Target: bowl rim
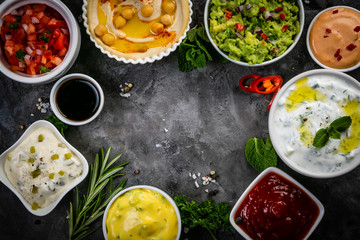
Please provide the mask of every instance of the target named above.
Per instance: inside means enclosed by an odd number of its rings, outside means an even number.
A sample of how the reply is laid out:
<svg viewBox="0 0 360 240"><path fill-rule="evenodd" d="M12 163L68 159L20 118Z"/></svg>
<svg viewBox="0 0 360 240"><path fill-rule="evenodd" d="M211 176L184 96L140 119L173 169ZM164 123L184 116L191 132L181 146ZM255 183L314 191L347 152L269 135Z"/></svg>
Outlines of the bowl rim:
<svg viewBox="0 0 360 240"><path fill-rule="evenodd" d="M212 0L207 0L205 5L204 16L204 24L206 32L207 35L210 41L213 46L217 51L220 54L229 61L236 64L243 66L250 67L259 67L268 65L273 63L283 58L295 48L295 47L299 41L303 32L304 27L305 23L305 15L304 8L303 4L301 0L297 0L297 2L299 9L299 10L300 32L296 35L294 43L291 44L283 54L270 60L263 62L259 64L250 64L245 62L237 61L231 58L221 50L218 47L213 40L210 33L209 28L209 22L208 24L209 14L210 4Z"/></svg>
<svg viewBox="0 0 360 240"><path fill-rule="evenodd" d="M174 52L181 43L186 37L187 33L190 29L190 27L192 20L192 15L193 13L192 8L193 4L192 4L191 0L187 0L189 5L189 21L187 27L184 32L182 36L178 39L178 41L164 51L152 56L153 57L149 57L134 59L128 59L124 57L121 57L114 55L108 51L104 49L101 45L99 45L93 37L89 30L89 27L87 23L87 10L88 0L83 0L82 11L83 24L85 28L87 34L89 35L90 39L94 44L102 53L106 55L110 58L112 58L120 62L135 64L140 64L151 63L157 60L161 60L164 57L168 56L172 52Z"/></svg>
<svg viewBox="0 0 360 240"><path fill-rule="evenodd" d="M49 122L45 120L38 120L30 125L28 128L14 144L6 150L0 155L0 181L12 191L18 198L22 203L27 210L34 215L39 216L44 216L50 213L58 204L63 198L66 194L79 184L85 179L88 173L89 169L88 163L85 157L64 138L59 132L54 125ZM83 165L83 171L81 176L71 185L51 204L44 208L40 208L37 210L33 210L31 205L16 189L11 183L8 179L4 170L4 161L6 161L6 154L10 152L15 148L28 136L34 131L41 127L45 127L52 131L59 140L63 143L79 158Z"/></svg>
<svg viewBox="0 0 360 240"><path fill-rule="evenodd" d="M329 10L341 7L353 10L359 13L360 15L360 10L354 8L349 6L339 5L340 6L335 6L327 8L321 11L314 17L309 25L306 36L306 44L308 52L311 57L319 66L323 68L337 71L342 72L347 72L352 71L356 69L360 66L360 59L359 62L357 64L351 67L347 68L340 69L334 68L327 66L319 61L314 55L312 51L310 46L310 42L309 37L310 39L310 34L312 27L314 23L320 15Z"/></svg>
<svg viewBox="0 0 360 240"><path fill-rule="evenodd" d="M336 71L331 69L316 69L314 70L310 70L297 75L290 79L280 90L275 97L271 108L269 113L268 124L270 139L274 139L274 127L273 119L275 115L276 107L275 107L281 97L286 91L290 87L296 82L302 78L315 75L334 75L345 80L347 80L358 86L360 89L360 83L354 78L340 71ZM343 170L331 173L316 173L307 171L303 168L300 167L293 162L288 159L285 155L280 149L276 141L271 141L273 142L273 146L275 150L278 155L286 165L295 171L305 176L315 178L324 178L322 179L336 177L347 173L351 171L360 165L360 158L357 164L353 164L347 169L343 169Z"/></svg>
<svg viewBox="0 0 360 240"><path fill-rule="evenodd" d="M274 167L269 167L260 173L250 184L242 194L235 204L231 211L229 219L231 224L235 229L237 231L245 238L247 239L251 239L251 237L235 223L234 217L236 213L236 212L240 205L249 193L260 180L268 174L272 172L276 173L283 177L295 185L308 195L316 204L319 210L319 214L314 223L308 232L304 239L307 239L312 233L316 228L320 222L325 212L324 206L322 204L312 193L296 180L285 172L278 168Z"/></svg>
<svg viewBox="0 0 360 240"><path fill-rule="evenodd" d="M171 204L173 207L176 213L178 222L178 230L176 240L179 240L180 238L182 228L181 217L180 212L176 204L172 198L167 193L160 189L156 187L148 185L135 185L124 189L114 196L108 204L105 210L103 215L102 226L103 231L104 239L107 240L106 221L106 217L107 219L108 212L113 203L118 197L131 190L144 188L145 189L149 189L157 192L164 196Z"/></svg>
<svg viewBox="0 0 360 240"><path fill-rule="evenodd" d="M89 76L81 73L73 73L64 76L55 83L52 88L50 94L50 102L51 108L53 112L56 116L58 118L63 122L69 125L76 126L84 125L89 123L95 119L101 113L104 106L105 99L103 91L100 85L96 80ZM99 94L99 100L100 100L98 108L94 115L93 115L89 118L85 120L79 121L70 120L70 119L64 117L59 110L55 101L56 95L58 90L63 83L71 80L77 78L84 79L90 82L97 90Z"/></svg>
<svg viewBox="0 0 360 240"><path fill-rule="evenodd" d="M54 0L38 0L16 1L7 0L0 5L0 27L3 23L3 16L9 13L13 10L26 5L31 4L44 4L52 8L58 12L63 17L66 22L69 29L70 40L69 47L68 51L65 56L62 63L47 73L35 75L30 75L28 74L10 70L9 65L3 54L0 54L0 68L2 73L7 77L18 82L29 84L42 84L51 82L57 79L67 72L71 68L75 61L79 53L81 44L81 39L80 30L78 25L72 13L69 9L63 2Z"/></svg>

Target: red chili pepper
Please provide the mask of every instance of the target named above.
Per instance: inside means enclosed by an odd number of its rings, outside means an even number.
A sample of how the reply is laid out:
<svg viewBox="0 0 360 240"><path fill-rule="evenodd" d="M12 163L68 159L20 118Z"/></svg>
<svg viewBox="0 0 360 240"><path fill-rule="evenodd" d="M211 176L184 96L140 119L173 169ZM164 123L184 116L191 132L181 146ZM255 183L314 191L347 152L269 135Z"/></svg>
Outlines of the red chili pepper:
<svg viewBox="0 0 360 240"><path fill-rule="evenodd" d="M283 81L283 79L278 75L273 75L275 76L270 76L257 78L251 83L250 87L254 92L262 94L268 94L276 91L281 85Z"/></svg>
<svg viewBox="0 0 360 240"><path fill-rule="evenodd" d="M280 15L280 19L282 20L286 20L285 19L286 14L285 13L281 13Z"/></svg>
<svg viewBox="0 0 360 240"><path fill-rule="evenodd" d="M240 24L236 23L235 26L236 29L240 31L243 31L244 30L244 26Z"/></svg>
<svg viewBox="0 0 360 240"><path fill-rule="evenodd" d="M265 7L261 7L260 6L259 11L262 12L266 11L266 8Z"/></svg>
<svg viewBox="0 0 360 240"><path fill-rule="evenodd" d="M263 34L260 35L262 36L263 40L266 40L267 39L267 35L263 33Z"/></svg>
<svg viewBox="0 0 360 240"><path fill-rule="evenodd" d="M232 17L233 13L229 11L225 10L224 13L225 11L225 17L229 19Z"/></svg>
<svg viewBox="0 0 360 240"><path fill-rule="evenodd" d="M275 10L276 12L283 11L283 7L279 6L281 7L277 7Z"/></svg>
<svg viewBox="0 0 360 240"><path fill-rule="evenodd" d="M253 81L261 77L260 75L252 74L250 75L248 75L240 79L239 83L239 87L243 90L247 92L254 92L254 89L252 89L251 84ZM244 81L248 80L251 79L252 79L252 82L248 85L244 85Z"/></svg>
<svg viewBox="0 0 360 240"><path fill-rule="evenodd" d="M267 107L267 108L270 112L270 109L275 98L277 94L281 88L282 87L279 87L276 92L273 96L270 102Z"/></svg>
<svg viewBox="0 0 360 240"><path fill-rule="evenodd" d="M285 32L288 28L289 30L289 26L285 25L284 25L282 29L282 32Z"/></svg>

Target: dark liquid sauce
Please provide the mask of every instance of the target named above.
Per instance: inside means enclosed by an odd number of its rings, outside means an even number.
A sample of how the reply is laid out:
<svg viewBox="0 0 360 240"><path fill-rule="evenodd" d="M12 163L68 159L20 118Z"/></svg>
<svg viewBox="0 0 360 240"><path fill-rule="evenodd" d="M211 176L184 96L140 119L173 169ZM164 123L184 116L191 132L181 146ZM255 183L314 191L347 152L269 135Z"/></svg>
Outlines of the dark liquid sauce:
<svg viewBox="0 0 360 240"><path fill-rule="evenodd" d="M56 97L56 102L58 110L67 118L71 120L78 121L82 121L88 119L94 115L97 110L99 106L99 95L98 91L95 86L88 81L83 79L71 79L60 86L57 92Z"/></svg>

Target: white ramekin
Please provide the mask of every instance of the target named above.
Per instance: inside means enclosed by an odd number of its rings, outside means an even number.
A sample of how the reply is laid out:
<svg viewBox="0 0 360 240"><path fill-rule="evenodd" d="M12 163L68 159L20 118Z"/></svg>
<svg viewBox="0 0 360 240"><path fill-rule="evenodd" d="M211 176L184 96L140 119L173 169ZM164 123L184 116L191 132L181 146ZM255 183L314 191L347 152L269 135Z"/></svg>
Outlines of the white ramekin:
<svg viewBox="0 0 360 240"><path fill-rule="evenodd" d="M136 189L149 189L159 193L167 199L173 207L176 213L178 222L178 230L176 240L180 239L182 223L181 225L181 217L180 212L176 204L172 198L166 193L162 190L158 188L152 186L144 185L137 185L125 189L121 191L116 195L113 198L108 204L105 210L103 217L102 227L103 229L103 233L105 240L107 240L106 218L107 218L108 212L110 208L113 203L118 197L131 190Z"/></svg>
<svg viewBox="0 0 360 240"><path fill-rule="evenodd" d="M69 125L78 126L83 125L89 123L95 119L101 112L103 108L104 104L104 94L102 89L98 82L91 77L87 75L79 73L72 73L74 74L69 74L64 76L56 82L52 88L50 95L50 102L53 113L63 122ZM72 120L67 118L63 116L56 103L56 98L57 92L61 85L66 82L71 80L73 79L82 79L87 81L91 83L97 90L99 94L99 105L97 110L94 115L93 115L89 118L85 120L79 121Z"/></svg>
<svg viewBox="0 0 360 240"><path fill-rule="evenodd" d="M68 192L75 187L84 180L88 173L89 169L88 163L84 156L68 142L50 122L43 120L39 120L30 125L29 127L18 140L8 149L0 155L0 181L12 191L19 199L28 211L37 216L43 216L49 214L57 205ZM7 161L6 155L14 149L28 136L37 129L42 127L47 128L53 132L59 140L63 143L79 158L83 165L83 170L82 174L75 182L70 185L66 191L65 191L52 203L49 206L35 210L33 210L31 205L16 189L8 179L5 172L4 167L6 159Z"/></svg>
<svg viewBox="0 0 360 240"><path fill-rule="evenodd" d="M44 4L54 9L61 14L66 22L69 29L69 33L70 37L69 47L68 51L61 64L53 69L47 73L35 75L31 75L24 73L16 71L12 71L4 55L0 53L0 71L7 77L11 79L22 83L31 84L41 84L48 83L55 80L59 78L63 75L71 68L75 61L79 53L81 42L80 30L77 22L71 12L63 2L55 0L33 0L19 1L7 0L0 5L0 26L4 25L3 24L3 16L10 13L13 10L28 4Z"/></svg>

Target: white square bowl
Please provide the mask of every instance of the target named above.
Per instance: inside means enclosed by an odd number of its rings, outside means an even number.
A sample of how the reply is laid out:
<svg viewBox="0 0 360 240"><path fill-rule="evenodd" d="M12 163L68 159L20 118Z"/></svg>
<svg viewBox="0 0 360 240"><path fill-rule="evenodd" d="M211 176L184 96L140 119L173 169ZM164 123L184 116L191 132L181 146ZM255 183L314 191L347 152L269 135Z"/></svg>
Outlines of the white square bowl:
<svg viewBox="0 0 360 240"><path fill-rule="evenodd" d="M277 168L271 167L269 167L257 176L253 181L247 188L236 203L231 212L230 215L229 219L231 224L235 229L237 231L246 239L252 239L249 235L236 224L235 219L235 215L239 207L244 200L257 183L267 175L270 173L275 173L286 179L288 181L292 183L308 195L316 204L320 213L318 215L312 226L304 238L305 239L307 239L315 229L320 222L324 214L324 208L320 201L310 192L302 185L285 172Z"/></svg>
<svg viewBox="0 0 360 240"><path fill-rule="evenodd" d="M64 138L54 126L49 122L44 120L40 120L35 122L31 125L29 127L18 140L15 144L14 144L8 149L0 155L0 181L10 189L19 199L23 204L28 211L37 216L43 216L49 214L57 205L66 194L73 188L83 181L87 175L89 170L88 162L82 154L65 140ZM68 186L68 187L56 200L46 207L37 209L38 210L33 210L31 205L16 189L8 179L4 170L5 161L7 160L6 155L14 149L28 136L37 129L43 127L45 127L52 131L59 140L63 143L79 158L83 165L83 171L81 175L78 179Z"/></svg>

